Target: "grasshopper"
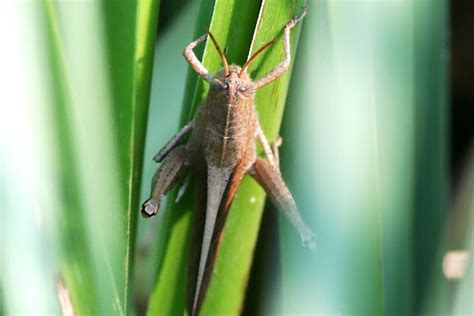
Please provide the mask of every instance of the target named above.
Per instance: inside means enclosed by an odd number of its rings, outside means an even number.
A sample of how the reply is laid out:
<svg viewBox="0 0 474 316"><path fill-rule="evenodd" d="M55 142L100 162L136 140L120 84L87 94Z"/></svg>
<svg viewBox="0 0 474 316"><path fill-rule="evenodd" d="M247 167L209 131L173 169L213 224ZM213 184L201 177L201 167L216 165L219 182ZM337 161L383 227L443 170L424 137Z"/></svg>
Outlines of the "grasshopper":
<svg viewBox="0 0 474 316"><path fill-rule="evenodd" d="M254 102L255 91L277 79L289 69L291 57L290 48L290 30L307 15L305 7L302 14L291 19L284 28L284 60L273 70L254 82L247 72L249 66L260 53L273 44L274 40L266 44L251 56L242 67L233 64L229 65L220 47L212 34L208 32L189 44L184 50L183 55L192 68L209 83L210 88L207 96L194 118L179 131L154 157L155 162L162 162L152 181L152 196L143 204L141 212L144 217L154 216L159 208L161 199L179 179L180 171L186 166L191 166L207 180L207 196L204 226L195 286L190 307L192 316L197 314L207 287L206 280L209 276L213 262L212 251L221 228L217 228L218 216L221 212L226 213L244 175L249 174L261 185L275 205L283 211L298 231L304 244L311 249L315 246L314 235L304 222L299 213L296 204L281 175L279 168L278 148L281 143L281 137L271 146L264 134L260 125ZM215 75L211 74L198 59L192 50L209 37L219 53L223 66ZM261 144L266 158L257 157L256 144L258 140Z"/></svg>

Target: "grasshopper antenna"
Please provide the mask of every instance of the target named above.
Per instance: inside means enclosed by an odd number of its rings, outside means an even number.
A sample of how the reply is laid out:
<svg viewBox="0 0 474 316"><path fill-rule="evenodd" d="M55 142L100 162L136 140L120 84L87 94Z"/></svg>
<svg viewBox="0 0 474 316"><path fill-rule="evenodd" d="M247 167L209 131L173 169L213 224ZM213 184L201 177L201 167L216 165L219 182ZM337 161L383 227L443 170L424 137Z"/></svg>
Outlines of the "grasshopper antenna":
<svg viewBox="0 0 474 316"><path fill-rule="evenodd" d="M255 60L256 57L266 49L275 43L275 40L271 40L271 41L267 43L254 53L245 63L242 67L240 72L239 74L239 78L240 76L240 75L247 71L247 69L251 63Z"/></svg>
<svg viewBox="0 0 474 316"><path fill-rule="evenodd" d="M228 77L230 74L228 63L224 54L221 48L213 35L209 30L208 33L208 34L215 46L218 51L220 57L223 63L224 68L226 77Z"/></svg>

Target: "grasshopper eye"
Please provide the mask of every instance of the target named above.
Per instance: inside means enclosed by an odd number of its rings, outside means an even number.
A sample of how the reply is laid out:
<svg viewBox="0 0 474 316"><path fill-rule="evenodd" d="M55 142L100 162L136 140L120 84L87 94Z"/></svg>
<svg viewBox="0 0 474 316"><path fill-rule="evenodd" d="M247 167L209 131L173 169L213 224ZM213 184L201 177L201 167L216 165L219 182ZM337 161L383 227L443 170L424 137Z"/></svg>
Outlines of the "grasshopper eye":
<svg viewBox="0 0 474 316"><path fill-rule="evenodd" d="M216 91L217 90L228 89L228 85L219 80L216 79L212 81L210 86L212 90Z"/></svg>
<svg viewBox="0 0 474 316"><path fill-rule="evenodd" d="M252 89L252 87L247 86L243 86L239 88L239 92L243 94L243 95L248 97L252 95L254 93L254 89Z"/></svg>

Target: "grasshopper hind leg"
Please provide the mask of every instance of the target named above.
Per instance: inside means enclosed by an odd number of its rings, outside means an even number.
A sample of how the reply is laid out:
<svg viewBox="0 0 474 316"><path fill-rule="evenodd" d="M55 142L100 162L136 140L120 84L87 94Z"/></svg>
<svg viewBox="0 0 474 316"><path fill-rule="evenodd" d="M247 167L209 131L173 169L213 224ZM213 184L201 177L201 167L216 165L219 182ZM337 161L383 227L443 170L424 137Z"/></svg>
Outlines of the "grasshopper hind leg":
<svg viewBox="0 0 474 316"><path fill-rule="evenodd" d="M268 161L260 158L257 158L249 173L262 187L266 192L272 202L280 209L281 209L298 231L303 243L307 248L314 249L316 246L314 233L312 232L304 222L298 210L297 206L280 173L276 166L272 164Z"/></svg>
<svg viewBox="0 0 474 316"><path fill-rule="evenodd" d="M161 198L171 189L178 179L179 175L185 164L186 156L186 151L184 147L177 147L171 151L155 174L152 181L152 191L151 196L142 206L141 211L142 217L150 217L156 215L160 206Z"/></svg>

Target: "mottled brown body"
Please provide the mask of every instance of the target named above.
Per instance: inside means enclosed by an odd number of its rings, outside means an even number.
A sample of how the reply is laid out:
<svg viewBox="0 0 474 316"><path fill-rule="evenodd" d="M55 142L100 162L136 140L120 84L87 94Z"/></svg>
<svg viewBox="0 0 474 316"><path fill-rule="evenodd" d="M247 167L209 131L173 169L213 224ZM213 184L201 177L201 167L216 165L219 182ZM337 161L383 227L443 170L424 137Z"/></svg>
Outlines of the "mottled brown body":
<svg viewBox="0 0 474 316"><path fill-rule="evenodd" d="M314 248L314 235L302 220L294 200L283 180L279 170L277 144L272 149L259 124L254 103L254 96L257 89L273 81L288 70L290 63L290 30L306 15L306 8L300 17L295 17L286 24L284 31L284 47L285 59L272 71L254 82L247 73L247 67L261 51L271 45L273 41L264 46L248 59L242 67L234 65L229 66L220 48L211 34L205 34L187 46L183 54L194 70L210 84L210 89L206 99L201 106L193 120L185 126L166 144L154 158L158 162L164 161L153 179L151 197L142 205L142 213L146 218L157 213L162 196L166 194L179 177L180 170L187 165L194 166L197 175L205 175L207 184L206 207L198 267L195 280L189 280L189 284L195 284L189 306L192 316L198 313L206 291L218 245L219 238L225 216L235 193L244 175L249 174L262 186L275 204L283 211L298 230L304 244L310 248ZM209 35L219 52L224 65L215 75L210 74L193 53L193 48L206 40ZM262 144L266 159L257 158L256 147L257 140ZM188 133L192 134L186 144L182 146Z"/></svg>
<svg viewBox="0 0 474 316"><path fill-rule="evenodd" d="M237 77L241 68L232 64L229 68L230 74L227 78L223 68L215 77L229 87L221 91L219 86L210 92L196 115L194 128L189 143L189 149L200 150L208 165L223 168L233 167L242 159L251 161L255 159L255 142L257 123L257 117L254 102L254 85L247 74L242 74L241 78Z"/></svg>

